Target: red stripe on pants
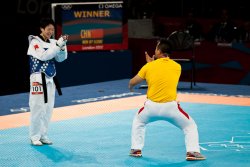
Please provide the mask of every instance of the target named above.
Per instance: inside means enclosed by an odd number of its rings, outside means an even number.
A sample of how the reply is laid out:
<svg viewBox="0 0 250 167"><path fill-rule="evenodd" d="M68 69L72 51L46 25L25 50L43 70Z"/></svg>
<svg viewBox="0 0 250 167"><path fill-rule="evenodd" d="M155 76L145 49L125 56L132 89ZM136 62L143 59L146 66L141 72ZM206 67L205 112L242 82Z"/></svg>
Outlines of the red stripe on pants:
<svg viewBox="0 0 250 167"><path fill-rule="evenodd" d="M179 102L178 104L178 108L181 113L186 117L189 119L189 115L181 108Z"/></svg>
<svg viewBox="0 0 250 167"><path fill-rule="evenodd" d="M143 106L138 112L139 115L140 113L140 111L141 113L144 108Z"/></svg>

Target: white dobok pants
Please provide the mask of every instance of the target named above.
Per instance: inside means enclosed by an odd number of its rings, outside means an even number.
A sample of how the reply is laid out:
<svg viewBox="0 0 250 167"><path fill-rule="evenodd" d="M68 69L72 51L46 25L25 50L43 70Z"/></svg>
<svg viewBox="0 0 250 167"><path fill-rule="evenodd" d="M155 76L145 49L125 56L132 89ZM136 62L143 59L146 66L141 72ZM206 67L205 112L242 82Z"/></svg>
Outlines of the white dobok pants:
<svg viewBox="0 0 250 167"><path fill-rule="evenodd" d="M53 78L50 78L46 77L46 81L48 102L46 103L45 104L44 98L44 94L42 84L42 78L40 73L35 73L37 74L32 74L30 77L30 94L29 98L30 116L30 126L29 131L30 139L33 140L39 140L42 138L47 138L47 136L48 126L52 115L52 111L54 107L55 93L55 85L53 81Z"/></svg>
<svg viewBox="0 0 250 167"><path fill-rule="evenodd" d="M191 151L200 152L199 143L199 138L198 133L197 126L193 119L185 112L181 109L179 104L175 101L163 103L157 103L147 99L143 107L136 114L133 121L132 128L131 149L138 149L142 150L144 146L145 131L145 127L148 123L153 122L159 120L163 120L167 121L177 127L183 131L185 137L185 141L186 151Z"/></svg>

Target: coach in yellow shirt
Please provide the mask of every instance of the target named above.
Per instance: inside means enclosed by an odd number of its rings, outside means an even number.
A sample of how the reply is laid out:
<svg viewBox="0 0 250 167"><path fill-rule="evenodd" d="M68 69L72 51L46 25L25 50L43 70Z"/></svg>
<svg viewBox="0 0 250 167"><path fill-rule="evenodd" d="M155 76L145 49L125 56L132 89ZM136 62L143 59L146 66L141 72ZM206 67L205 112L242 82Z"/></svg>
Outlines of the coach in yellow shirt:
<svg viewBox="0 0 250 167"><path fill-rule="evenodd" d="M156 46L155 55L151 57L145 52L147 64L144 65L140 70L137 75L132 78L129 83L129 87L130 91L133 91L133 87L138 84L145 80L146 80L148 86L147 95L147 99L143 106L136 114L133 121L131 139L131 149L130 154L131 156L140 157L142 156L142 150L144 146L145 130L146 125L151 122L159 120L163 120L167 121L177 127L183 131L185 137L186 153L186 160L202 160L206 159L201 153L200 155L199 140L197 126L191 116L184 111L176 100L177 94L177 88L179 80L181 73L181 66L176 62L170 59L170 55L171 51L170 44L167 40L159 40Z"/></svg>

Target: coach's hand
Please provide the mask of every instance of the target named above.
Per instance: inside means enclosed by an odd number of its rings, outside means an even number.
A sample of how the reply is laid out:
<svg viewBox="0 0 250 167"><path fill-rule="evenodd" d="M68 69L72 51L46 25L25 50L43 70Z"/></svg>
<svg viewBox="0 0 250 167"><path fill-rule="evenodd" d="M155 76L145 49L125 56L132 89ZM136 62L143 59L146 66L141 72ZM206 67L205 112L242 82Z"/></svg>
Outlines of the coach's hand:
<svg viewBox="0 0 250 167"><path fill-rule="evenodd" d="M154 54L153 57L150 57L147 52L145 52L146 62L149 63L147 62L152 62L154 59Z"/></svg>
<svg viewBox="0 0 250 167"><path fill-rule="evenodd" d="M128 87L130 91L130 92L134 92L133 87L134 86L129 85Z"/></svg>

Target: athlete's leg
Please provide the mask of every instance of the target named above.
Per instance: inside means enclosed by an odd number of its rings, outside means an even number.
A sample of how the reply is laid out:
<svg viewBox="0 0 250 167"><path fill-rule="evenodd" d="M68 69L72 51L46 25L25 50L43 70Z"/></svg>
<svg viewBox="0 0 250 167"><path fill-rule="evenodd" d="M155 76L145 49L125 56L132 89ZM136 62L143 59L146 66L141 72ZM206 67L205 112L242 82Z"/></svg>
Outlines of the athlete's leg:
<svg viewBox="0 0 250 167"><path fill-rule="evenodd" d="M40 140L41 136L41 131L43 123L41 118L42 118L45 112L46 108L46 106L44 102L44 97L42 85L41 76L40 74L32 74L30 78L30 94L29 98L30 116L30 123L29 132L30 138L33 142L34 141Z"/></svg>
<svg viewBox="0 0 250 167"><path fill-rule="evenodd" d="M53 108L54 110L55 94L55 86L53 82L48 82L47 85L48 98L48 102L46 106L46 112L44 112L43 119L42 117L43 123L41 135L41 138L45 140L48 139L48 136L47 136L49 124L52 116Z"/></svg>

